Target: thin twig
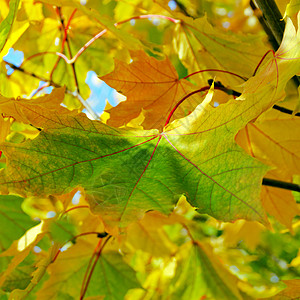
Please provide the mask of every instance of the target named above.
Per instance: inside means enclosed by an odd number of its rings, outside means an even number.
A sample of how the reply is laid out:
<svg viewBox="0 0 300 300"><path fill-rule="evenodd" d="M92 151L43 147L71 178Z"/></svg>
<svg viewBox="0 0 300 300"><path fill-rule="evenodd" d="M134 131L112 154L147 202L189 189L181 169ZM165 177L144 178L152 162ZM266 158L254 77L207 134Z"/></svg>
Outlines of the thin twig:
<svg viewBox="0 0 300 300"><path fill-rule="evenodd" d="M229 95L234 95L232 96L238 97L242 94L241 93L231 89L229 89L224 86L223 86L221 82L217 81L218 82L214 82L214 87L216 90L220 90L224 92ZM282 107L278 105L274 105L272 108L286 114L293 115L299 117L300 117L300 113L299 112L295 114L294 113L293 111L286 108ZM208 80L209 85L211 85L213 81L211 78L210 80Z"/></svg>
<svg viewBox="0 0 300 300"><path fill-rule="evenodd" d="M57 8L57 12L59 16L62 28L64 35L62 45L62 50L64 49L64 45L66 44L69 56L72 57L72 52L70 46L68 35L67 31L68 31L70 24L71 21L75 14L77 10L77 9L74 10L71 15L68 21L66 26L65 27L64 20L64 19L61 13L61 9L59 8ZM79 93L80 93L78 81L76 73L75 64L75 62L74 61L71 65L71 67L75 84L76 89L79 95ZM60 60L60 57L57 59Z"/></svg>
<svg viewBox="0 0 300 300"><path fill-rule="evenodd" d="M98 33L86 43L83 47L79 49L77 53L70 59L64 54L60 52L46 51L37 53L29 57L23 61L22 65L33 58L41 55L50 54L56 55L63 59L67 64L73 64L84 51L92 44L98 39L108 32L108 29L104 29ZM182 21L166 16L162 15L148 14L147 15L143 15L132 17L114 24L115 27L135 19L145 19L154 18L165 19L170 21L174 23L178 23Z"/></svg>
<svg viewBox="0 0 300 300"><path fill-rule="evenodd" d="M100 120L100 118L97 114L97 113L93 111L92 107L88 104L88 102L84 100L80 94L76 91L73 92L69 90L66 90L67 93L72 95L77 98L86 109L88 113L92 116L92 118L96 120Z"/></svg>

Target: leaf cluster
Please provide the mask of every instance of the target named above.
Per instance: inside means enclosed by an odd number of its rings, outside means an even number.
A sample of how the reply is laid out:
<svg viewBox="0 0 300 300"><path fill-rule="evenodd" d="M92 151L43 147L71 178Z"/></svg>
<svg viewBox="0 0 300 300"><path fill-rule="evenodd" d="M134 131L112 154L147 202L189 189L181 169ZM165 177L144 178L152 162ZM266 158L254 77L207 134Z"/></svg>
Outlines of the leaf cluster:
<svg viewBox="0 0 300 300"><path fill-rule="evenodd" d="M298 254L300 244L299 217L300 140L299 95L296 76L300 74L300 18L298 1L278 5L285 17L285 31L279 48L272 50L265 30L259 25L260 13L246 1L169 1L147 1L0 0L0 251L0 299L261 299L295 299L299 296L300 260ZM108 100L100 93L92 93L86 79L89 70L98 74L94 81L98 87L107 84L112 92ZM6 52L14 50L22 51L25 58L21 64L9 60Z"/></svg>

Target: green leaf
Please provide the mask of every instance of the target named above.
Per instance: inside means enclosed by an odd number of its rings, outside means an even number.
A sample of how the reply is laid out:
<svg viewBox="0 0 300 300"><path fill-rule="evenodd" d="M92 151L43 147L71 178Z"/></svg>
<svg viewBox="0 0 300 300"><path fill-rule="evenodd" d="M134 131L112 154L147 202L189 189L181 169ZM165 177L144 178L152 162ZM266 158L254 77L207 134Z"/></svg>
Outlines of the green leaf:
<svg viewBox="0 0 300 300"><path fill-rule="evenodd" d="M222 266L208 245L202 244L197 242L189 245L185 244L178 254L178 265L176 274L172 282L174 291L172 295L173 299L185 299L195 300L200 299L205 296L210 299L223 299L232 300L243 299L241 296L237 287L237 279Z"/></svg>
<svg viewBox="0 0 300 300"><path fill-rule="evenodd" d="M53 240L59 243L65 243L69 240L70 240L75 236L74 232L75 230L75 226L72 224L63 219L63 220L58 219L53 222L50 223L49 229L51 233L51 236Z"/></svg>
<svg viewBox="0 0 300 300"><path fill-rule="evenodd" d="M20 0L11 0L9 3L9 12L6 18L1 22L0 27L0 52L2 51L6 43L8 38L11 31L11 29L17 13Z"/></svg>
<svg viewBox="0 0 300 300"><path fill-rule="evenodd" d="M246 122L238 117L243 107L238 108L240 101L230 104L229 120L222 114L225 107L203 111L202 105L181 124L175 122L173 129L160 134L157 130L141 131L113 128L99 122L89 120L84 116L73 117L53 116L51 120L44 125L46 129L34 140L17 145L5 143L2 148L9 162L7 168L2 171L0 177L1 186L15 193L43 195L67 192L78 186L84 187L93 210L115 221L127 221L138 218L143 212L152 209L166 213L170 211L181 194L186 193L193 205L198 207L201 212L209 213L222 220L232 220L243 217L250 219L263 219L258 198L261 179L266 170L264 166L248 156L235 144L233 139L241 123ZM206 116L202 116L202 112L206 112ZM219 135L219 139L214 138Z"/></svg>
<svg viewBox="0 0 300 300"><path fill-rule="evenodd" d="M123 261L122 257L119 253L115 252L109 252L104 254L100 257L95 269L95 273L93 275L96 280L92 281L87 291L87 296L104 295L106 296L105 299L111 299L109 300L119 299L123 299L126 293L129 289L136 288L142 288L136 278L134 270L130 267Z"/></svg>
<svg viewBox="0 0 300 300"><path fill-rule="evenodd" d="M73 297L73 299L78 299L80 294L80 288L83 284L83 280L90 258L93 253L94 245L80 240L73 246L64 252L60 253L56 261L49 266L48 270L51 274L51 278L44 284L42 288L37 294L38 298L44 300L57 298L57 296L62 290L67 294ZM109 251L101 253L96 264L87 288L86 296L105 296L105 299L123 299L128 290L134 288L140 288L140 285L136 279L135 273L133 269L125 263L122 257L119 253Z"/></svg>
<svg viewBox="0 0 300 300"><path fill-rule="evenodd" d="M8 275L2 287L3 290L7 292L11 292L15 289L25 289L28 285L32 279L32 275L31 275L34 270L34 266L20 266L22 267L17 267L12 273Z"/></svg>
<svg viewBox="0 0 300 300"><path fill-rule="evenodd" d="M246 83L240 101L232 100L216 108L210 106L210 96L187 117L174 121L161 132L154 130L148 131L112 128L100 122L88 120L83 114L76 117L55 115L47 116L48 121L43 124L44 130L34 141L27 141L18 145L5 143L1 146L8 161L7 169L1 170L0 177L1 190L30 195L45 195L68 192L79 185L86 190L87 197L94 212L100 213L107 221L124 223L140 217L146 210L157 210L167 214L182 194L186 194L190 203L198 209L200 213L206 213L226 222L240 218L263 221L264 216L259 197L262 178L268 168L259 162L245 154L235 143L234 138L238 131L275 103L282 96L286 83L299 69L299 55L298 38L291 21L289 21L283 43L276 54L276 58L270 60L263 66L258 74Z"/></svg>
<svg viewBox="0 0 300 300"><path fill-rule="evenodd" d="M9 195L0 195L0 243L2 251L8 248L13 241L19 239L28 229L37 224L38 223L34 221L26 214L25 214L21 208L21 205L24 199L20 197Z"/></svg>

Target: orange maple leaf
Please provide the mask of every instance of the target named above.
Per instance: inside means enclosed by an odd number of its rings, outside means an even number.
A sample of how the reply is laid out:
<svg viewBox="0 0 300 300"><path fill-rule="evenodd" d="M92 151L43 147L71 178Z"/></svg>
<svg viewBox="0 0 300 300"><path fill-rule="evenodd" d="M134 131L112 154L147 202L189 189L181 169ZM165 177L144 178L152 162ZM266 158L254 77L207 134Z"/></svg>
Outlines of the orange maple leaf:
<svg viewBox="0 0 300 300"><path fill-rule="evenodd" d="M154 129L152 128L162 129L168 115L176 103L187 94L196 89L195 86L185 79L179 79L178 74L168 58L162 61L156 59L148 56L142 51L132 53L133 61L129 65L121 61L116 60L114 71L100 78L121 93L127 96L127 100L121 103L116 107L109 109L110 117L107 123L109 126L119 127L126 124L143 113L144 119L142 126L146 129ZM185 116L190 112L203 100L200 94L192 95L187 102L183 103L176 111L173 116L176 119Z"/></svg>

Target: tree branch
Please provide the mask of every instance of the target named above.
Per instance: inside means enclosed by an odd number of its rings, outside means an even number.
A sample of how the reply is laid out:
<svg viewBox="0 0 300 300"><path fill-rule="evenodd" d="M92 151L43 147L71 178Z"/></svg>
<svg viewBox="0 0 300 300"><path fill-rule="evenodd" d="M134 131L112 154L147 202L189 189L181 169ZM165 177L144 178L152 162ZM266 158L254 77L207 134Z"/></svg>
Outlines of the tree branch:
<svg viewBox="0 0 300 300"><path fill-rule="evenodd" d="M268 178L263 178L262 185L274 187L284 189L293 191L300 192L300 185L298 184L291 183L277 180L272 179Z"/></svg>
<svg viewBox="0 0 300 300"><path fill-rule="evenodd" d="M274 0L257 0L255 1L262 12L263 13L263 17L266 21L266 23L277 43L277 46L275 50L277 50L277 49L281 43L282 40L285 27L285 23L279 10ZM268 31L267 34L269 34Z"/></svg>
<svg viewBox="0 0 300 300"><path fill-rule="evenodd" d="M242 94L234 90L226 88L220 81L216 81L215 83L214 81L214 87L215 89L220 90L224 92L229 95L232 95L238 97ZM286 114L292 115L294 114L294 116L300 117L300 113L299 112L295 114L293 112L293 111L283 107L276 105L275 104L272 108ZM209 79L208 82L209 85L211 85L213 81L212 79Z"/></svg>
<svg viewBox="0 0 300 300"><path fill-rule="evenodd" d="M274 0L254 0L260 9L263 15L263 19L259 20L268 36L274 50L277 50L281 44L285 28L285 23L281 14ZM294 76L292 79L297 87L300 85L300 81L298 76ZM253 5L250 6L253 8Z"/></svg>

